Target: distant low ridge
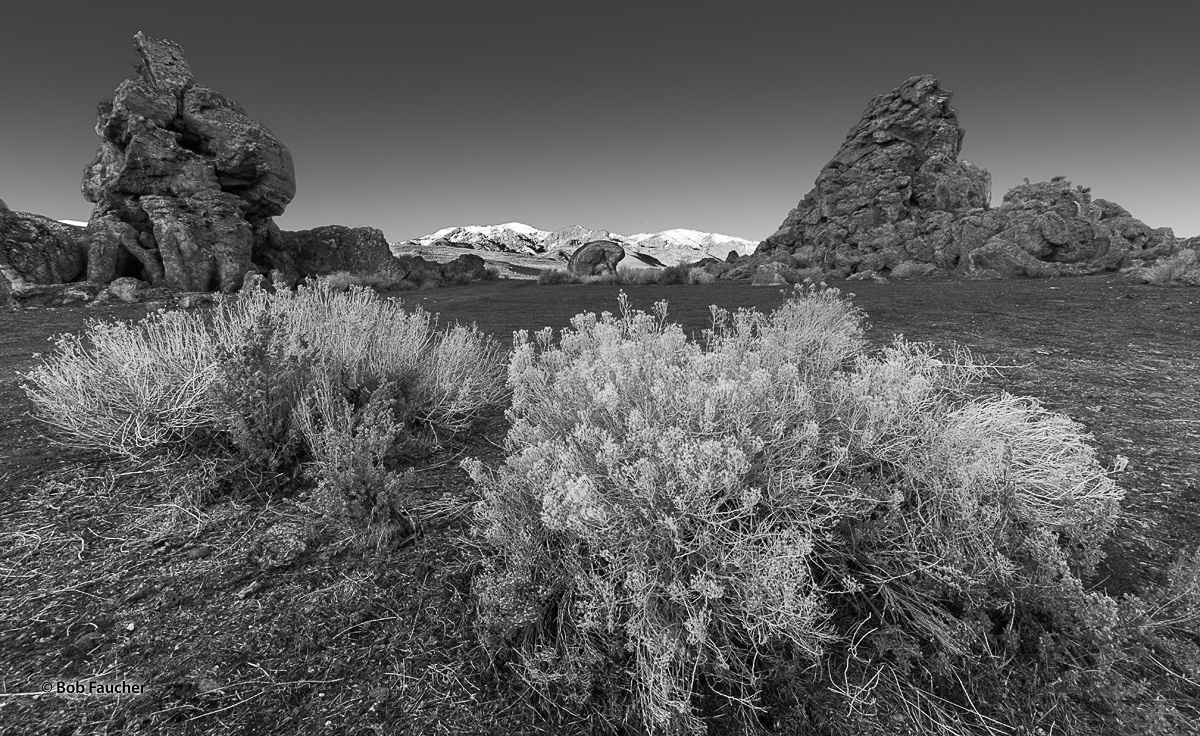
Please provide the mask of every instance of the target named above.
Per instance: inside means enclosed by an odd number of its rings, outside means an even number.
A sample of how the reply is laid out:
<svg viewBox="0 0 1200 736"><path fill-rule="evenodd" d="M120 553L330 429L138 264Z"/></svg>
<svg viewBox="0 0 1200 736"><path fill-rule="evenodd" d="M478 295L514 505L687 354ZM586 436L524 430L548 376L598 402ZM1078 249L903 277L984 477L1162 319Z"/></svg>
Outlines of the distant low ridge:
<svg viewBox="0 0 1200 736"><path fill-rule="evenodd" d="M585 243L601 239L612 240L630 252L644 255L667 265L695 261L707 257L724 259L731 250L745 256L753 253L759 243L744 238L680 228L651 233L624 235L605 230L574 225L554 231L546 231L518 222L494 225L473 225L444 228L428 235L392 244L398 247L449 246L486 251L525 253L553 257L560 252L568 256Z"/></svg>

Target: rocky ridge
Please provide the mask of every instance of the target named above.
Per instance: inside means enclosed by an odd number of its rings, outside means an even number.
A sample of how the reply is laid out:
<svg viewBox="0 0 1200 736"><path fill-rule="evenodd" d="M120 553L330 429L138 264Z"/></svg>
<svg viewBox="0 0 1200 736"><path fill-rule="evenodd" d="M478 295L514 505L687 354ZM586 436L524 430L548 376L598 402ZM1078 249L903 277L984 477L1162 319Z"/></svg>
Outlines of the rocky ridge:
<svg viewBox="0 0 1200 736"><path fill-rule="evenodd" d="M873 99L838 151L820 173L813 188L787 216L778 230L757 246L752 263L770 260L798 269L815 269L834 278L869 278L950 275L974 278L1039 277L1089 274L1120 270L1176 251L1180 245L1169 228L1151 228L1114 203L1091 199L1089 190L1056 176L1051 182L1025 183L1010 190L996 209L990 206L990 174L960 157L964 134L955 109L949 105L952 94L931 74L909 78L900 87Z"/></svg>

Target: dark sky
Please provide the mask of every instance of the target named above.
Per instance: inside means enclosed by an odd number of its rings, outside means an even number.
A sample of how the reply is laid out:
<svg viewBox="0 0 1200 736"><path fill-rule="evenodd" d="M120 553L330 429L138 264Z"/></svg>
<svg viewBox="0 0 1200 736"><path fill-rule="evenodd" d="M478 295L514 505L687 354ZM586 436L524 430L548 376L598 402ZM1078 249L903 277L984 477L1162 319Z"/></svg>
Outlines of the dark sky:
<svg viewBox="0 0 1200 736"><path fill-rule="evenodd" d="M299 193L277 223L291 231L327 224L380 227L393 242L452 226L520 221L549 231L576 223L626 234L684 227L760 240L773 233L837 149L871 98L922 72L936 75L953 94L966 134L963 157L992 172L994 204L1025 176L1037 182L1060 174L1123 206L1152 227L1170 226L1178 236L1200 235L1200 47L1190 3L1004 2L829 2L830 9L802 2L512 2L166 2L22 3L4 11L0 129L0 196L12 209L86 221L91 208L78 191L83 169L96 152L95 107L130 73L136 31L181 44L198 82L234 98L292 151Z"/></svg>

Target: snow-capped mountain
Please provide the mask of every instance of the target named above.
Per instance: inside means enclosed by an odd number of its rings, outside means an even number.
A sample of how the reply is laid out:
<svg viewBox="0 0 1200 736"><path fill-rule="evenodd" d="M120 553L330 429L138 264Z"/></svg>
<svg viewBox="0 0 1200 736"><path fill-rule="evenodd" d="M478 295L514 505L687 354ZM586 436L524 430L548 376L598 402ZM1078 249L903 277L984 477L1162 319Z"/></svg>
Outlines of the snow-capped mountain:
<svg viewBox="0 0 1200 736"><path fill-rule="evenodd" d="M434 233L409 241L408 245L452 245L480 250L499 250L515 252L528 251L537 251L539 245L549 233L518 222L511 222L498 225L474 225L445 228Z"/></svg>
<svg viewBox="0 0 1200 736"><path fill-rule="evenodd" d="M516 222L497 225L451 227L395 245L414 246L451 245L479 250L529 253L554 258L567 257L583 244L598 239L609 239L622 245L629 253L640 253L667 265L696 261L706 257L725 258L732 249L742 255L753 254L758 242L738 237L680 228L653 233L640 233L628 236L606 230L574 225L551 232ZM637 267L636 259L629 259L629 265Z"/></svg>

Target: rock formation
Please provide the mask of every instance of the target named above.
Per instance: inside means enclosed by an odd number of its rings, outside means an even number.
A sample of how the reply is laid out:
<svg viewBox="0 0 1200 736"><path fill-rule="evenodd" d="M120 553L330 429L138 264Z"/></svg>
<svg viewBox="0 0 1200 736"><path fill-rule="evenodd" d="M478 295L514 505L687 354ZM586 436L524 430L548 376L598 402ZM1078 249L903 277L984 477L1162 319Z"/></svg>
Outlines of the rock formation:
<svg viewBox="0 0 1200 736"><path fill-rule="evenodd" d="M483 279L487 277L486 261L481 257L472 253L466 253L449 262L441 265L445 280L454 283L460 283Z"/></svg>
<svg viewBox="0 0 1200 736"><path fill-rule="evenodd" d="M584 245L574 252L567 264L568 272L576 276L586 276L610 274L616 274L617 264L625 257L625 251L619 244L608 240L594 240Z"/></svg>
<svg viewBox="0 0 1200 736"><path fill-rule="evenodd" d="M1000 207L990 208L990 174L959 157L964 133L958 122L957 111L948 104L952 94L930 75L910 78L898 88L873 100L832 160L822 170L813 188L789 214L778 231L760 243L750 262L729 272L728 278L763 262L763 254L789 253L795 268L817 267L833 277L889 275L899 278L951 274L972 277L1000 277L1078 275L1119 270L1134 261L1170 254L1177 246L1169 228L1151 229L1114 203L1091 199L1087 189L1074 186L1062 176L1047 182L1019 185L1006 194Z"/></svg>
<svg viewBox="0 0 1200 736"><path fill-rule="evenodd" d="M165 285L180 291L237 290L253 266L254 250L267 240L272 217L282 214L295 193L295 175L290 151L264 126L250 118L234 100L196 83L180 46L138 33L133 41L141 62L137 73L118 85L113 99L100 102L96 132L102 139L95 158L85 169L81 192L95 207L86 234L89 280L107 283L120 276L140 276L156 286Z"/></svg>
<svg viewBox="0 0 1200 736"><path fill-rule="evenodd" d="M86 265L86 246L81 243L80 229L37 214L13 211L0 199L0 275L10 288L31 284L46 284L72 281L83 273Z"/></svg>
<svg viewBox="0 0 1200 736"><path fill-rule="evenodd" d="M338 225L329 225L301 231L281 231L273 223L266 229L264 241L257 252L261 259L272 267L285 271L292 269L301 276L318 276L340 271L355 273L373 272L389 266L395 259L382 231L376 228L366 227L351 228Z"/></svg>
<svg viewBox="0 0 1200 736"><path fill-rule="evenodd" d="M895 90L874 98L833 159L822 169L814 187L789 214L777 232L761 243L755 253L786 248L795 255L797 267L821 266L826 272L843 277L855 272L888 269L906 260L937 261L953 266L950 254L935 252L927 241L927 223L939 223L956 212L986 209L990 200L990 175L969 162L958 159L965 133L958 124L957 111L948 104L953 93L942 88L936 78L926 75L911 78Z"/></svg>

